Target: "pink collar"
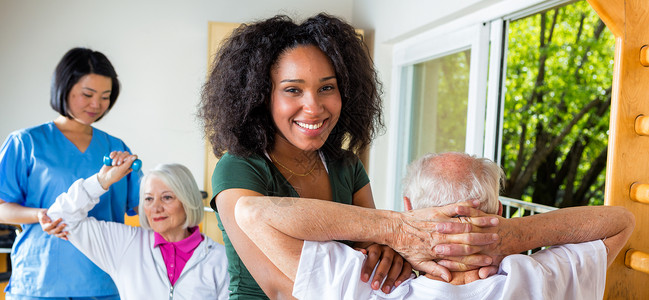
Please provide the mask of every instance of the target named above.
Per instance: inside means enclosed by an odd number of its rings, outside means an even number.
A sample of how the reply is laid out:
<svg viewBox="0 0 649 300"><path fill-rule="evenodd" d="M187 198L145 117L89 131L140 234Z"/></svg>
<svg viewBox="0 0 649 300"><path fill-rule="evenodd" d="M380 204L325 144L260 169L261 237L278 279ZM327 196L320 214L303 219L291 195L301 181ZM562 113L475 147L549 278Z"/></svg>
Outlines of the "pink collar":
<svg viewBox="0 0 649 300"><path fill-rule="evenodd" d="M186 238L180 241L174 242L169 242L164 239L158 232L154 233L154 247L166 244L171 244L177 249L181 251L186 253L190 252L196 248L200 243L203 239L203 238L198 229L198 225L193 227L189 228L191 234Z"/></svg>

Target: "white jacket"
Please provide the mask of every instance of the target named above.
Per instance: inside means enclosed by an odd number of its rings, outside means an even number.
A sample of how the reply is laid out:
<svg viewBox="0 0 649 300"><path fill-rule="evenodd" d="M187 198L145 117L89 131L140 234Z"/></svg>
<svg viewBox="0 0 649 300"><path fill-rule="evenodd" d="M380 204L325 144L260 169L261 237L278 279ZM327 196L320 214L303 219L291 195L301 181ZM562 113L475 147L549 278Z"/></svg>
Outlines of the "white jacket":
<svg viewBox="0 0 649 300"><path fill-rule="evenodd" d="M160 249L154 246L154 232L140 227L135 227L113 222L99 221L92 217L87 217L87 213L98 203L100 197L104 192L95 175L85 180L80 179L73 184L67 192L60 195L46 213L53 221L62 218L67 227L69 241L100 268L110 275L117 287L122 299L228 299L229 276L227 272L228 264L224 247L205 236L183 269L174 286L170 284Z"/></svg>

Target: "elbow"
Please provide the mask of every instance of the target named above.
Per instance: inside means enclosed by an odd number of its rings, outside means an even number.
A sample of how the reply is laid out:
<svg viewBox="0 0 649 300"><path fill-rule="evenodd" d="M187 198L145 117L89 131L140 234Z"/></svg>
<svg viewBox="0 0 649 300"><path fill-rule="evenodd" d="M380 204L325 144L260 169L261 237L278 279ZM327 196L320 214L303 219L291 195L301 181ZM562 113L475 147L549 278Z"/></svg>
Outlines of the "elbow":
<svg viewBox="0 0 649 300"><path fill-rule="evenodd" d="M635 215L625 207L618 206L619 213L616 217L621 227L617 235L622 239L622 243L620 247L627 243L633 232L636 224Z"/></svg>
<svg viewBox="0 0 649 300"><path fill-rule="evenodd" d="M633 213L626 208L622 207L619 208L622 210L621 217L624 221L625 227L627 230L632 232L634 228L636 223L635 216Z"/></svg>
<svg viewBox="0 0 649 300"><path fill-rule="evenodd" d="M235 206L234 212L235 220L238 226L245 232L249 230L254 224L255 220L259 218L259 213L254 204L253 198L244 196L240 198L237 202Z"/></svg>

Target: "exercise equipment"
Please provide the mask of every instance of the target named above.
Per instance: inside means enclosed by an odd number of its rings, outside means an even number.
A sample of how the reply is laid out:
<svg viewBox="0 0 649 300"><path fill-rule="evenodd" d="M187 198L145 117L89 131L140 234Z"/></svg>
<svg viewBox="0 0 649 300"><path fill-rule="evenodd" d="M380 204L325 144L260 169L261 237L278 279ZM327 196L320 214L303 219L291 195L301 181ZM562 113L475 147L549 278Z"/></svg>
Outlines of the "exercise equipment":
<svg viewBox="0 0 649 300"><path fill-rule="evenodd" d="M134 172L138 172L141 169L142 163L140 159L136 159L132 164L131 167ZM113 161L110 157L109 155L105 155L103 159L103 164L107 166L111 166Z"/></svg>

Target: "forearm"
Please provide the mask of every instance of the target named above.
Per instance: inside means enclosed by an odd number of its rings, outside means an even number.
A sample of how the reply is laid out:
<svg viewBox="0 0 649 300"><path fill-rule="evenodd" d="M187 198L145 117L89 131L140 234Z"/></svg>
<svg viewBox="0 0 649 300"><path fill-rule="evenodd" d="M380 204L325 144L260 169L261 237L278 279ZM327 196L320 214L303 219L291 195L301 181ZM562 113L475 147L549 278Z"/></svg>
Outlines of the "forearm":
<svg viewBox="0 0 649 300"><path fill-rule="evenodd" d="M7 202L0 199L0 223L21 224L27 224L38 223L38 212L44 209L38 208L26 207L15 203Z"/></svg>
<svg viewBox="0 0 649 300"><path fill-rule="evenodd" d="M261 196L261 194L252 191L240 189L229 189L219 193L216 197L216 202L220 219L229 239L237 254L255 280L266 295L273 299L281 299L285 297L290 297L292 291L293 281L287 277L285 272L282 271L270 261L270 258L264 254L256 244L260 241L253 242L249 236L242 230L244 227L248 229L253 229L257 231L268 229L269 225L247 215L243 220L238 215L235 221L235 208L242 198L246 196ZM285 246L274 241L273 240L272 245L279 245L275 249L279 249ZM286 254L291 251L284 251L279 254Z"/></svg>
<svg viewBox="0 0 649 300"><path fill-rule="evenodd" d="M237 204L246 207L246 211L254 215L255 219L266 223L287 235L297 239L317 241L342 240L365 242L372 242L380 244L390 244L391 234L397 230L399 213L389 211L372 209L320 200L299 198L273 197L242 197Z"/></svg>
<svg viewBox="0 0 649 300"><path fill-rule="evenodd" d="M257 243L269 244L270 233L274 233L277 238L288 237L299 242L303 240L318 241L341 240L372 242L389 246L396 251L412 265L414 269L451 278L448 270L436 264L433 260L445 256L458 256L475 254L483 249L483 245L490 245L498 239L497 234L471 232L471 224L455 222L453 216L460 215L471 216L475 225L489 227L497 224L497 219L488 216L469 205L477 205L468 202L441 207L424 209L403 213L364 208L319 200L299 198L283 198L260 196L239 197L234 214L237 220L246 220L248 233L254 235ZM472 265L489 265L493 261L484 255L473 256ZM294 267L288 266L284 274L293 274ZM443 243L442 249L436 249Z"/></svg>
<svg viewBox="0 0 649 300"><path fill-rule="evenodd" d="M565 208L550 212L527 217L507 219L498 227L501 240L497 247L505 255L517 253L540 247L571 243L579 243L612 237L628 229L629 223L628 211L620 207L598 206Z"/></svg>

